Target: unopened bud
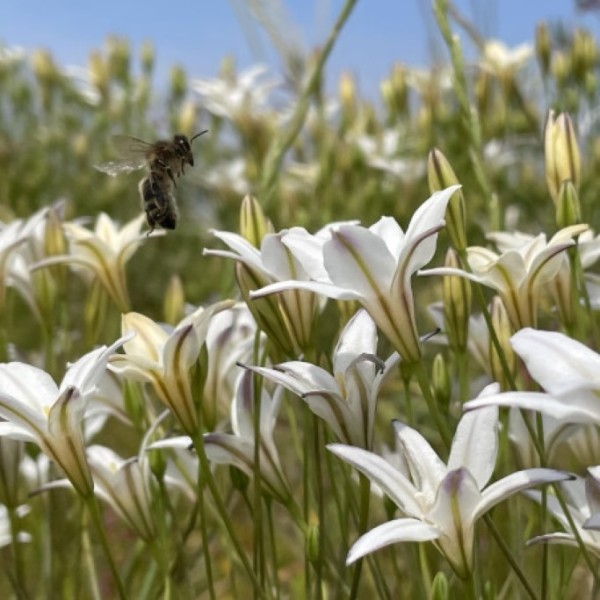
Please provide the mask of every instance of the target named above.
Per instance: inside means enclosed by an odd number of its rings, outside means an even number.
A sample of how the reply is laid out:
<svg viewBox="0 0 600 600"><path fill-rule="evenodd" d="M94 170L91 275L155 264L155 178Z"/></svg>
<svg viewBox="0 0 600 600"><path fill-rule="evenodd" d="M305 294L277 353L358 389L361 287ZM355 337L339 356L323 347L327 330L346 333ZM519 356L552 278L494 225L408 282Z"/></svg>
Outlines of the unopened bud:
<svg viewBox="0 0 600 600"><path fill-rule="evenodd" d="M449 587L447 578L445 574L440 570L435 576L432 583L431 592L430 596L431 600L448 600L449 596Z"/></svg>
<svg viewBox="0 0 600 600"><path fill-rule="evenodd" d="M130 76L130 62L131 54L128 41L124 38L112 36L107 39L108 57L108 64L109 74L113 79L124 83L128 83Z"/></svg>
<svg viewBox="0 0 600 600"><path fill-rule="evenodd" d="M308 532L306 538L306 555L310 562L314 563L319 560L320 553L319 548L320 528L318 523L315 519L311 519L316 522L310 523L308 528Z"/></svg>
<svg viewBox="0 0 600 600"><path fill-rule="evenodd" d="M550 32L547 23L539 23L536 28L535 39L535 50L539 66L543 76L546 77L550 69L551 53L551 43Z"/></svg>
<svg viewBox="0 0 600 600"><path fill-rule="evenodd" d="M108 95L109 85L109 78L108 67L101 53L97 51L92 51L89 58L88 69L90 79L92 83L104 98Z"/></svg>
<svg viewBox="0 0 600 600"><path fill-rule="evenodd" d="M563 87L565 84L571 72L571 61L567 55L563 52L558 51L553 54L551 62L551 72L559 87Z"/></svg>
<svg viewBox="0 0 600 600"><path fill-rule="evenodd" d="M340 77L338 89L338 93L344 114L353 114L356 103L356 85L353 76L347 72L343 72Z"/></svg>
<svg viewBox="0 0 600 600"><path fill-rule="evenodd" d="M155 61L155 52L153 44L149 40L143 43L141 51L141 59L142 69L145 75L150 75L152 72L154 67Z"/></svg>
<svg viewBox="0 0 600 600"><path fill-rule="evenodd" d="M174 325L180 322L184 315L185 299L185 294L182 282L179 276L175 274L171 276L168 284L164 299L164 314L165 322Z"/></svg>
<svg viewBox="0 0 600 600"><path fill-rule="evenodd" d="M180 65L174 65L171 70L170 75L170 86L172 99L177 102L182 100L187 90L187 76L185 71Z"/></svg>
<svg viewBox="0 0 600 600"><path fill-rule="evenodd" d="M447 408L449 405L451 397L451 384L447 365L442 354L437 354L434 359L432 370L432 389L437 405Z"/></svg>
<svg viewBox="0 0 600 600"><path fill-rule="evenodd" d="M577 191L571 181L568 180L561 183L556 203L556 225L560 229L573 225L581 223L581 210L579 198Z"/></svg>
<svg viewBox="0 0 600 600"><path fill-rule="evenodd" d="M270 221L265 215L258 201L253 197L247 194L242 201L240 213L240 234L254 246L259 249L264 236L274 231L274 227Z"/></svg>
<svg viewBox="0 0 600 600"><path fill-rule="evenodd" d="M504 364L508 367L509 373L506 373L502 362L490 335L489 348L490 368L493 377L500 385L503 390L509 389L509 380L514 376L516 368L516 358L509 340L513 333L510 322L509 316L500 298L501 297L495 296L492 301L490 312L492 322L504 359Z"/></svg>
<svg viewBox="0 0 600 600"><path fill-rule="evenodd" d="M572 121L567 113L561 113L555 120L553 111L550 111L546 123L544 142L546 177L547 183L551 197L556 202L561 184L565 181L571 181L577 191L579 185L580 177L580 155Z"/></svg>
<svg viewBox="0 0 600 600"><path fill-rule="evenodd" d="M444 323L450 347L459 350L464 350L467 346L469 319L471 310L472 294L471 285L468 280L462 277L449 275L443 278L443 289ZM445 267L460 268L458 257L454 250L450 249L446 252Z"/></svg>
<svg viewBox="0 0 600 600"><path fill-rule="evenodd" d="M189 136L196 134L197 109L196 104L191 101L185 101L178 113L176 130Z"/></svg>
<svg viewBox="0 0 600 600"><path fill-rule="evenodd" d="M466 211L464 197L461 189L459 189L453 195L448 204L446 212L446 228L452 244L458 250L463 250L467 247L466 232ZM429 153L427 170L429 187L431 193L442 190L459 183L457 178L450 164L442 153L438 149L434 149Z"/></svg>

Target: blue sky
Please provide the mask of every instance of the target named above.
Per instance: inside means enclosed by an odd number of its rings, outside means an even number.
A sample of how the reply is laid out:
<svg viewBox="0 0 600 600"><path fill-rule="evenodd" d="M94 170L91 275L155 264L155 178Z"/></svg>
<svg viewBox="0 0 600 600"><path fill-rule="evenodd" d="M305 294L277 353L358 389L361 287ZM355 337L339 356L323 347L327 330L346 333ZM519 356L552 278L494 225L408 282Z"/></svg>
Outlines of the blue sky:
<svg viewBox="0 0 600 600"><path fill-rule="evenodd" d="M239 17L246 0L147 0L143 2L128 0L106 0L90 2L79 0L4 0L0 5L0 41L30 49L41 47L50 49L61 64L85 65L90 49L101 46L108 33L128 36L135 50L146 39L153 41L157 50L159 78L163 77L171 63L182 63L193 77L210 77L216 75L220 60L225 54L233 55L241 68L258 61L266 62L278 70L277 57L261 32ZM347 69L354 73L363 92L372 93L396 60L412 66L427 66L435 56L434 27L430 12L430 0L359 0L328 64L329 86L333 84L342 70ZM584 25L596 34L600 33L600 14L577 14L573 0L454 0L460 10L475 23L485 35L498 38L512 45L532 40L536 22L540 20L562 20L569 24ZM284 0L283 4L294 27L285 33L288 38L298 38L305 49L311 48L323 41L342 4L342 0Z"/></svg>

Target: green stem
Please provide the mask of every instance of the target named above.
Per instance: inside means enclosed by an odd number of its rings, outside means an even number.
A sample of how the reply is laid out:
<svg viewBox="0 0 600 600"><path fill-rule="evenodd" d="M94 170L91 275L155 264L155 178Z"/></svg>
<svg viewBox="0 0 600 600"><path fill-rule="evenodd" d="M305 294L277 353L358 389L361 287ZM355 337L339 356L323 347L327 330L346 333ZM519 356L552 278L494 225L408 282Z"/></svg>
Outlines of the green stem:
<svg viewBox="0 0 600 600"><path fill-rule="evenodd" d="M212 560L210 552L205 503L205 489L203 473L203 469L200 460L198 464L197 483L197 498L198 512L201 531L202 545L208 589L211 600L215 600L216 596L212 568Z"/></svg>
<svg viewBox="0 0 600 600"><path fill-rule="evenodd" d="M113 578L120 600L127 600L128 597L126 593L109 546L102 520L101 512L96 497L92 495L87 497L82 497L87 508L99 539L102 548L112 574Z"/></svg>
<svg viewBox="0 0 600 600"><path fill-rule="evenodd" d="M199 468L202 473L204 481L208 487L216 507L219 517L224 525L236 552L248 576L252 581L257 591L262 595L261 585L238 539L233 527L229 513L222 499L215 480L211 470L204 446L204 441L202 435L198 434L191 438L200 463Z"/></svg>
<svg viewBox="0 0 600 600"><path fill-rule="evenodd" d="M260 429L261 415L261 408L262 378L254 376L253 379L253 419L254 441L254 451L253 455L254 465L253 469L254 473L253 513L254 529L254 539L253 566L255 573L260 573L262 586L264 586L264 569L265 565L263 536L262 509L262 491L261 487L262 476L260 468L261 464L261 433ZM258 348L255 341L255 361L257 358Z"/></svg>
<svg viewBox="0 0 600 600"><path fill-rule="evenodd" d="M268 151L261 180L261 197L265 203L269 201L274 189L276 180L279 175L284 156L298 135L304 123L309 107L311 97L317 89L326 61L332 50L340 32L358 0L346 0L344 5L326 41L313 66L304 89L298 99L289 127L277 134Z"/></svg>
<svg viewBox="0 0 600 600"><path fill-rule="evenodd" d="M428 377L423 362L419 362L414 365L420 389L427 404L430 413L435 423L437 429L446 448L450 448L452 437L448 427L447 421L443 419L440 413L435 399L431 391Z"/></svg>
<svg viewBox="0 0 600 600"><path fill-rule="evenodd" d="M516 561L490 516L486 514L483 518L490 532L494 538L498 546L510 565L513 571L521 583L529 597L533 600L538 600L525 575Z"/></svg>
<svg viewBox="0 0 600 600"><path fill-rule="evenodd" d="M362 535L366 532L368 525L368 521L370 498L370 481L361 473L359 472L360 494L359 536ZM358 598L358 590L362 569L364 559L362 558L356 561L351 586L350 599L354 599Z"/></svg>
<svg viewBox="0 0 600 600"><path fill-rule="evenodd" d="M84 527L82 534L82 544L84 561L87 567L86 575L89 588L91 595L94 600L102 600L102 595L100 591L95 562L94 563L93 551L88 528Z"/></svg>
<svg viewBox="0 0 600 600"><path fill-rule="evenodd" d="M271 561L275 593L275 599L279 600L281 596L278 573L277 537L275 534L275 530L273 521L272 506L271 500L267 497L266 501L267 507L267 520L269 537L271 550Z"/></svg>
<svg viewBox="0 0 600 600"><path fill-rule="evenodd" d="M9 505L7 509L11 533L11 545L13 560L15 567L15 589L20 597L27 597L25 582L23 556L18 538L19 532L19 519L15 506Z"/></svg>

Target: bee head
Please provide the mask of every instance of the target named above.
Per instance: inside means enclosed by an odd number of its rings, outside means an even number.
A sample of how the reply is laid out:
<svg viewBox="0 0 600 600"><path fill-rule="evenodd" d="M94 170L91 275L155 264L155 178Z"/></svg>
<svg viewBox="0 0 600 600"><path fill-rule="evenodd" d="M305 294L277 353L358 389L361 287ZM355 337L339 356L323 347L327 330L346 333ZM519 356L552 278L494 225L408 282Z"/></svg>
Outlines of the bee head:
<svg viewBox="0 0 600 600"><path fill-rule="evenodd" d="M194 164L193 156L192 154L190 141L188 140L187 136L180 134L176 134L173 139L174 148L177 155L191 166L195 165Z"/></svg>
<svg viewBox="0 0 600 600"><path fill-rule="evenodd" d="M174 135L173 141L176 153L179 157L190 165L190 166L194 166L194 161L192 152L191 147L191 143L198 137L202 135L209 130L205 130L195 135L189 140L186 135L178 134Z"/></svg>

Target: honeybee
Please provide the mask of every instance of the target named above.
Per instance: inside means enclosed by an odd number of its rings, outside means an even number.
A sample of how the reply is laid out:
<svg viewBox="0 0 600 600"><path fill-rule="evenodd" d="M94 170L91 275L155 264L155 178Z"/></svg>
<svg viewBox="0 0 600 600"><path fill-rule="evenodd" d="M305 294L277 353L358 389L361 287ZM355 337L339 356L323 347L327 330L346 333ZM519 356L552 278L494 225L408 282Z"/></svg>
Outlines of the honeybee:
<svg viewBox="0 0 600 600"><path fill-rule="evenodd" d="M154 143L149 143L137 138L126 136L113 136L113 142L120 155L118 160L94 166L96 169L112 176L132 172L147 166L148 175L141 179L138 186L142 204L151 233L157 225L167 229L175 229L178 216L177 204L175 195L176 179L185 173L185 165L194 166L194 161L191 144L195 139L209 130L205 130L188 139L186 135L176 134L171 141L160 140Z"/></svg>

